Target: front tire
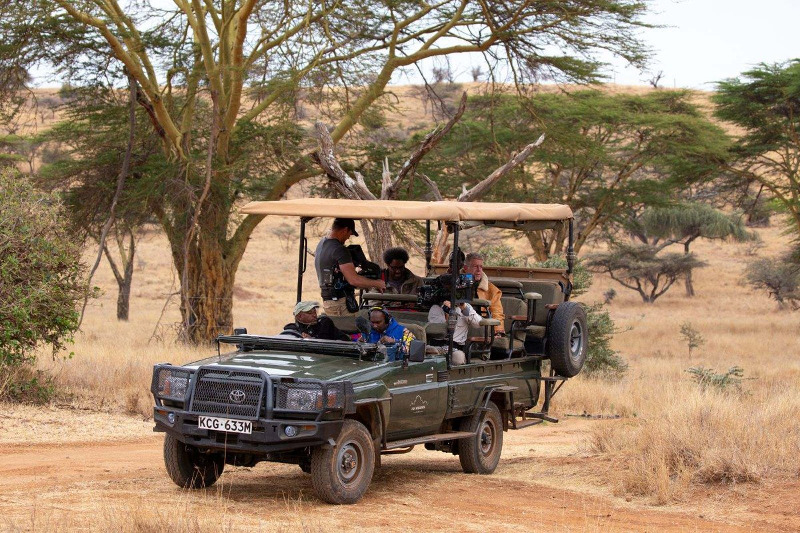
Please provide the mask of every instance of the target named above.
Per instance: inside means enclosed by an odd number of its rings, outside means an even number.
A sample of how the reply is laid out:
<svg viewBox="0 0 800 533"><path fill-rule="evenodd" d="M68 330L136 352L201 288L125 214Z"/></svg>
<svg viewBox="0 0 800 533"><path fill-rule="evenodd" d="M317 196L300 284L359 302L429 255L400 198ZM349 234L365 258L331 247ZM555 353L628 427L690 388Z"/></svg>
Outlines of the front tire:
<svg viewBox="0 0 800 533"><path fill-rule="evenodd" d="M490 474L494 472L499 462L501 456L503 440L503 428L500 410L494 402L489 402L487 411L476 411L470 420L467 430L476 432L475 436L459 440L459 457L462 469L466 473Z"/></svg>
<svg viewBox="0 0 800 533"><path fill-rule="evenodd" d="M194 447L183 443L171 435L166 433L164 443L164 459L167 472L175 484L183 488L198 489L212 486L223 472L225 464L224 454L218 453L202 453Z"/></svg>
<svg viewBox="0 0 800 533"><path fill-rule="evenodd" d="M334 446L318 447L312 450L311 466L312 485L317 496L325 502L333 504L351 504L357 502L367 490L373 476L375 465L375 452L373 440L367 428L358 421L347 419L344 423Z"/></svg>

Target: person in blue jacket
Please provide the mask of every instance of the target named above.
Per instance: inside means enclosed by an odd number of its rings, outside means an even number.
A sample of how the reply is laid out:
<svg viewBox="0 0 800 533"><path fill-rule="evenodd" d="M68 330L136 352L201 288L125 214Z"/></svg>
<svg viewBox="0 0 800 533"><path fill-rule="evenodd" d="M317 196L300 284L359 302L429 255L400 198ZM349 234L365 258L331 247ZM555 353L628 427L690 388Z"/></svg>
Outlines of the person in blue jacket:
<svg viewBox="0 0 800 533"><path fill-rule="evenodd" d="M414 335L404 326L400 324L383 307L372 307L369 312L369 317L371 328L367 341L371 343L381 343L387 345L387 357L388 361L401 360L404 354L409 352L411 341L415 339Z"/></svg>

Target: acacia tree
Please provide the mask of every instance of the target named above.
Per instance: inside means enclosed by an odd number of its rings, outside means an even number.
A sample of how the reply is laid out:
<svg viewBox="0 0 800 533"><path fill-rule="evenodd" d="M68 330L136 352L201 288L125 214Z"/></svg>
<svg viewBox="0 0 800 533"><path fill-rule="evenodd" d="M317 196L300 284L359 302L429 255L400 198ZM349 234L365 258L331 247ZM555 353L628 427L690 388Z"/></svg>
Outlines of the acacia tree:
<svg viewBox="0 0 800 533"><path fill-rule="evenodd" d="M720 82L712 99L716 105L715 116L736 125L744 131L736 140L731 148L732 160L728 168L736 180L748 184L754 183L763 188L782 206L788 215L792 232L800 239L800 60L793 60L786 63L762 64L744 73L739 77Z"/></svg>
<svg viewBox="0 0 800 533"><path fill-rule="evenodd" d="M637 292L645 303L652 303L670 289L677 280L683 278L692 270L707 265L692 254L662 253L662 248L648 244L613 244L608 251L590 255L586 262L587 267L593 271L605 273L623 286Z"/></svg>
<svg viewBox="0 0 800 533"><path fill-rule="evenodd" d="M394 73L427 59L469 52L489 52L512 65L521 82L545 75L562 79L594 79L599 65L592 57L593 51L608 50L638 64L643 60L642 47L631 30L639 26L645 4L636 0L582 0L566 3L442 0L434 3L369 1L296 3L259 0L174 0L175 8L168 12L138 1L125 10L116 0L52 0L77 28L103 44L96 49L122 65L139 86L139 101L161 143L165 161L160 181L152 187L152 209L169 238L173 261L181 276L183 329L186 340L207 341L232 326L232 283L250 235L262 216L237 217L234 202L242 192L258 191L260 199L278 199L295 183L319 173L308 154L300 148L300 130L276 126L300 91L341 97L330 113L335 117L331 138L335 144L354 129L369 108L381 98ZM51 0L36 0L47 9ZM269 165L260 164L268 152ZM561 50L548 56L542 50Z"/></svg>
<svg viewBox="0 0 800 533"><path fill-rule="evenodd" d="M740 242L757 239L757 235L747 230L739 213L726 214L710 206L695 202L689 202L674 206L650 208L646 209L631 230L633 235L644 243L656 244L662 238L664 244L682 244L686 255L690 254L690 245L699 238L713 240L732 240ZM692 279L692 271L688 270L685 280L686 295L691 297L695 295Z"/></svg>
<svg viewBox="0 0 800 533"><path fill-rule="evenodd" d="M554 202L570 205L575 213L576 252L597 232L623 221L634 208L661 203L690 183L709 179L718 168L725 154L727 139L722 130L711 123L690 100L691 94L684 91L661 91L638 95L616 95L595 91L579 91L571 94L546 93L525 97L493 94L470 99L468 111L452 133L422 166L422 170L449 192L474 183L475 179L507 158L510 150L518 150L533 136L544 131L548 138L527 164L519 167L489 193L491 199L503 201ZM528 237L537 259L544 260L551 255L564 253L567 234L562 232L529 232Z"/></svg>

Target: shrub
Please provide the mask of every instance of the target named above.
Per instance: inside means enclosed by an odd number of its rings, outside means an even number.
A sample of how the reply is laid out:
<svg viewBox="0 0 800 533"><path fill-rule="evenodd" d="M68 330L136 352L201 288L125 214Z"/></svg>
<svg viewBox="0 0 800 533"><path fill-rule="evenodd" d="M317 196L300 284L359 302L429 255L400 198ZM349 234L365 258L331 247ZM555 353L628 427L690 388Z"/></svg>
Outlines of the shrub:
<svg viewBox="0 0 800 533"><path fill-rule="evenodd" d="M786 308L788 304L794 309L800 308L800 266L787 260L778 260L767 258L762 258L748 264L744 276L746 282L756 289L766 290L770 296L777 301L780 308Z"/></svg>
<svg viewBox="0 0 800 533"><path fill-rule="evenodd" d="M688 348L690 359L694 349L701 347L706 341L699 331L695 329L689 321L684 321L680 327L680 332L681 336L686 343Z"/></svg>
<svg viewBox="0 0 800 533"><path fill-rule="evenodd" d="M10 171L0 172L0 399L31 401L45 401L52 394L52 387L48 378L33 370L37 348L43 345L50 345L55 353L72 340L72 334L77 330L79 317L77 306L85 294L85 270L80 261L80 246L61 220L62 209L57 197L35 191L26 179Z"/></svg>
<svg viewBox="0 0 800 533"><path fill-rule="evenodd" d="M587 358L583 370L588 376L598 377L610 379L619 379L625 374L628 366L619 353L611 348L611 341L616 330L615 325L608 311L604 309L602 304L598 303L590 306L586 306L588 333L590 339L587 352Z"/></svg>
<svg viewBox="0 0 800 533"><path fill-rule="evenodd" d="M590 288L593 279L592 274L586 267L581 260L577 260L573 269L573 283L572 298L585 293ZM539 268L554 268L567 269L567 261L565 257L558 255L550 256L546 261L537 262L535 266Z"/></svg>
<svg viewBox="0 0 800 533"><path fill-rule="evenodd" d="M744 370L740 367L736 366L730 367L726 373L715 373L713 368L705 368L701 366L688 368L687 372L692 375L692 379L704 390L709 388L713 388L723 392L727 392L734 388L737 392L741 392L741 384L744 379Z"/></svg>
<svg viewBox="0 0 800 533"><path fill-rule="evenodd" d="M486 246L481 249L481 253L485 260L485 264L493 266L523 267L527 267L527 259L521 256L514 255L514 249L510 246L505 244Z"/></svg>

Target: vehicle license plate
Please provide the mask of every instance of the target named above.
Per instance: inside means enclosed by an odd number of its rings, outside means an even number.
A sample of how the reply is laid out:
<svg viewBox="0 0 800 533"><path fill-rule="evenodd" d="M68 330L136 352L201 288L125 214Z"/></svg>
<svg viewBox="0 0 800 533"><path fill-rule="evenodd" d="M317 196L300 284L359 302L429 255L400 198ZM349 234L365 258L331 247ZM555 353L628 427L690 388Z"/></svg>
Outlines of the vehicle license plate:
<svg viewBox="0 0 800 533"><path fill-rule="evenodd" d="M198 428L203 429L248 434L252 434L252 422L250 421L211 417L205 416L199 416L198 423Z"/></svg>

